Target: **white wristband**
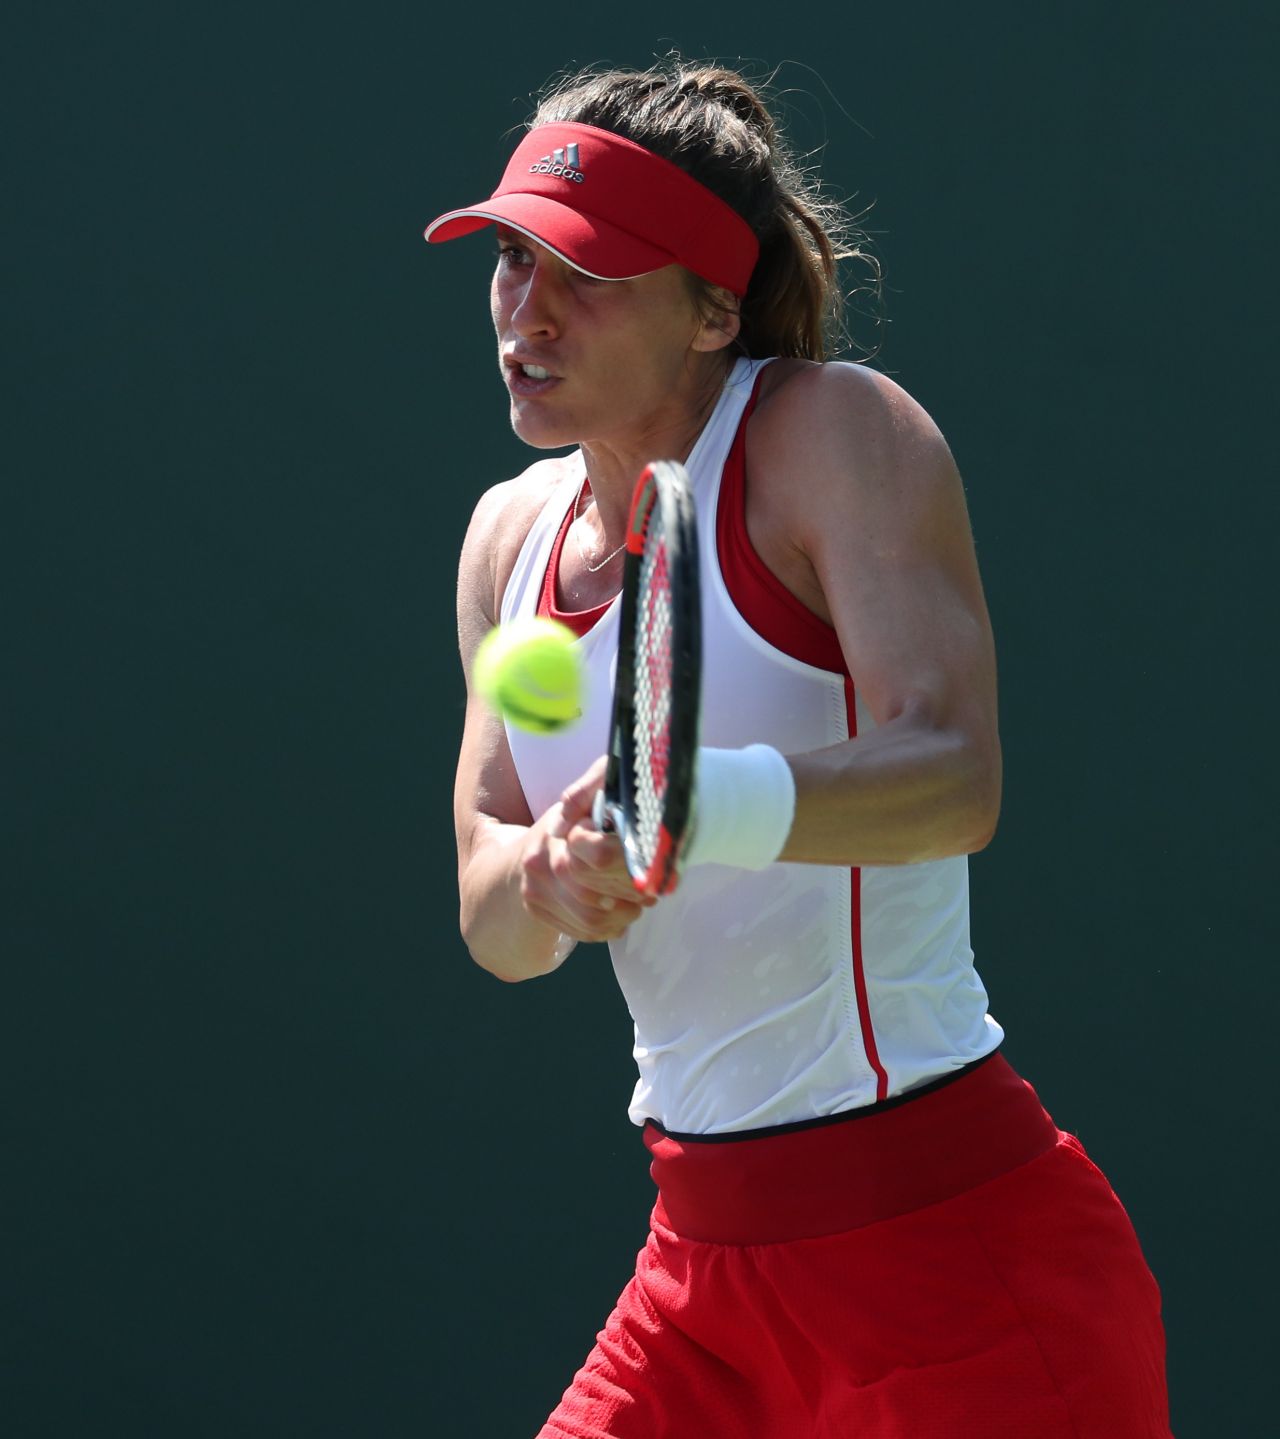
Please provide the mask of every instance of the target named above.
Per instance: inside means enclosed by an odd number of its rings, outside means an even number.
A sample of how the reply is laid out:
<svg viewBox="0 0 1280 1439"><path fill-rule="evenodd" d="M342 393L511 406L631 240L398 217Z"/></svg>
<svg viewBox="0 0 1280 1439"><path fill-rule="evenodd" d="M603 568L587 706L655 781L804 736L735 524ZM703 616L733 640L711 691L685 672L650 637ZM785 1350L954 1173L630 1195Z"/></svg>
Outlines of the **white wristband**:
<svg viewBox="0 0 1280 1439"><path fill-rule="evenodd" d="M789 765L779 751L767 745L757 744L738 750L701 747L698 752L692 835L682 859L685 865L713 863L755 870L763 869L777 860L790 832L795 810L795 781Z"/></svg>

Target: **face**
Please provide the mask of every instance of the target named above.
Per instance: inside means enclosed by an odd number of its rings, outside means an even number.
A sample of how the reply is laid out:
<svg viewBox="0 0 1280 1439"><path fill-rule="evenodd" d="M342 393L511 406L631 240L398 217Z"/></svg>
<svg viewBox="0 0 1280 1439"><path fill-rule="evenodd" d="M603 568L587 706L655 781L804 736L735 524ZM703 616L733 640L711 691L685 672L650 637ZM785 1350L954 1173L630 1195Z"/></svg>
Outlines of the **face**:
<svg viewBox="0 0 1280 1439"><path fill-rule="evenodd" d="M498 227L499 256L491 288L491 310L499 347L499 360L510 397L512 426L523 441L539 449L594 443L631 444L699 409L708 386L724 371L719 352L733 337L708 326L698 315L685 271L674 265L631 280L601 281L582 274L544 247L517 232Z"/></svg>

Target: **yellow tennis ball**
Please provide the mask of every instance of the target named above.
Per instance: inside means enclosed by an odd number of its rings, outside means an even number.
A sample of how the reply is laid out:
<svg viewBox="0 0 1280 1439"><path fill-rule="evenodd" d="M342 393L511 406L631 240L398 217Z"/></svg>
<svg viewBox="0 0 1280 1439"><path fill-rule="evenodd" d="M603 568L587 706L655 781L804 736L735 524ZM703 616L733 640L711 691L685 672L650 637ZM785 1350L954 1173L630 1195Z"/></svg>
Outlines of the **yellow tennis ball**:
<svg viewBox="0 0 1280 1439"><path fill-rule="evenodd" d="M481 642L474 657L473 678L476 689L494 711L515 726L535 733L546 734L566 728L581 717L583 675L574 635L568 627L551 619L529 618L496 627Z"/></svg>

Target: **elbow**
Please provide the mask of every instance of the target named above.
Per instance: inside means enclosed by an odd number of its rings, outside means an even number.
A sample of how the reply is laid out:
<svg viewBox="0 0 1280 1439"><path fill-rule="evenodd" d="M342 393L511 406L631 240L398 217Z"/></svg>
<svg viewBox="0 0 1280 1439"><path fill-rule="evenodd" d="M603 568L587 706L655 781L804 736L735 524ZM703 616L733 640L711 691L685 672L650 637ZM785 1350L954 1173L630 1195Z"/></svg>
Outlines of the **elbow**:
<svg viewBox="0 0 1280 1439"><path fill-rule="evenodd" d="M459 926L462 939L474 964L501 982L512 984L549 974L562 962L572 943L562 950L556 945L547 943L548 933L510 924L504 916L487 913L479 905L472 911L464 902L460 910ZM565 936L556 936L557 942Z"/></svg>
<svg viewBox="0 0 1280 1439"><path fill-rule="evenodd" d="M464 940L473 963L478 967L502 983L513 984L535 976L530 973L511 973L504 968L499 957L486 954L483 949L467 940L464 933Z"/></svg>
<svg viewBox="0 0 1280 1439"><path fill-rule="evenodd" d="M473 882L471 871L466 865L460 865L458 880L459 907L458 924L461 937L471 959L476 966L504 982L515 982L525 975L513 974L503 962L505 947L502 941L504 925L492 912L493 896Z"/></svg>
<svg viewBox="0 0 1280 1439"><path fill-rule="evenodd" d="M484 951L483 947L470 940L464 930L463 940L472 961L476 967L505 983L511 983L516 982L516 977L501 972L496 966L497 961Z"/></svg>
<svg viewBox="0 0 1280 1439"><path fill-rule="evenodd" d="M531 975L516 975L506 974L477 961L480 967L497 980L505 984L516 984L532 977Z"/></svg>
<svg viewBox="0 0 1280 1439"><path fill-rule="evenodd" d="M1002 799L1002 771L998 744L992 752L975 754L966 827L965 852L971 854L984 850L994 838L998 825Z"/></svg>
<svg viewBox="0 0 1280 1439"><path fill-rule="evenodd" d="M963 854L976 854L987 848L994 838L996 830L996 823L994 819L987 823L975 826L971 829L970 834L963 847Z"/></svg>
<svg viewBox="0 0 1280 1439"><path fill-rule="evenodd" d="M937 773L937 787L932 794L934 822L923 853L913 858L932 859L979 853L993 840L1000 815L1002 782L1000 751L997 740L967 728L956 727L938 733L940 752L945 758Z"/></svg>
<svg viewBox="0 0 1280 1439"><path fill-rule="evenodd" d="M511 973L502 964L502 955L493 952L492 947L485 943L482 926L477 924L475 915L469 913L464 903L460 913L459 926L462 939L471 959L476 966L503 983L517 983L530 975Z"/></svg>

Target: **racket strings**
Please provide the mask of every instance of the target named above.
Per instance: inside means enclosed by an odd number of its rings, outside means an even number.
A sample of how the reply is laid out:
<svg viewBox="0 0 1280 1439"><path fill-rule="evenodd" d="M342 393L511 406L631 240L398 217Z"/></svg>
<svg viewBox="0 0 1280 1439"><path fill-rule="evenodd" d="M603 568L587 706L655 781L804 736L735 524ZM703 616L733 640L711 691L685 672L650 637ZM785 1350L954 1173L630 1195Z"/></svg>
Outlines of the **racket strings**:
<svg viewBox="0 0 1280 1439"><path fill-rule="evenodd" d="M637 823L635 838L644 863L651 863L658 850L665 811L670 755L670 729L674 647L674 619L667 549L660 532L650 530L642 557L635 639L634 781Z"/></svg>

